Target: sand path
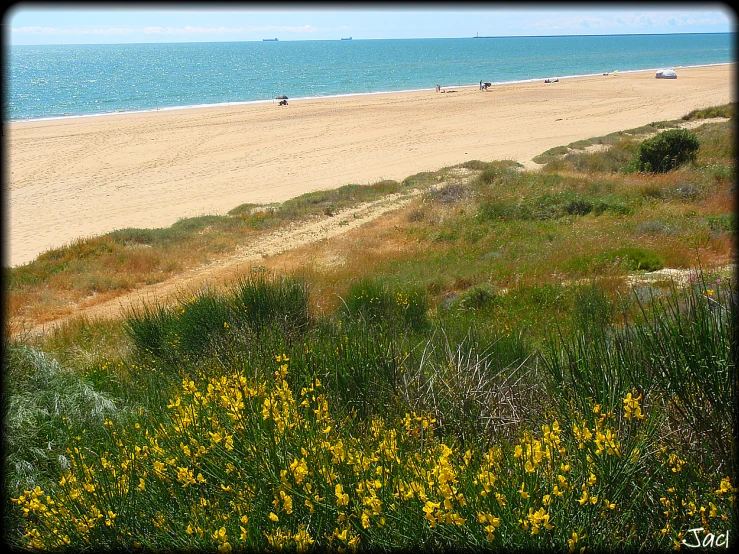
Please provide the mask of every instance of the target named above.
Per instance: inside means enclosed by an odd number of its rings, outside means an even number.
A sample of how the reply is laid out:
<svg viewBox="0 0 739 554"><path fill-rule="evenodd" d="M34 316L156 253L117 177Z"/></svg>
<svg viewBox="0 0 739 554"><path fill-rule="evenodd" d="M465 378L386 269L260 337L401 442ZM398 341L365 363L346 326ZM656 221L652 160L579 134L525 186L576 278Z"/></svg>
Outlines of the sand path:
<svg viewBox="0 0 739 554"><path fill-rule="evenodd" d="M261 104L11 123L5 126L6 154L5 266L27 263L42 252L81 237L100 234L124 227L165 227L184 217L224 213L242 203L280 202L311 190L335 188L350 183L368 184L381 179L402 179L417 172L434 170L468 160L514 159L529 167L533 157L553 147L662 120L679 118L691 110L735 101L734 81L735 63L697 68L678 68L677 80L656 80L652 71L563 79L556 83L536 82L495 86L484 92L474 87L407 93L377 94L330 99L290 101L289 107Z"/></svg>
<svg viewBox="0 0 739 554"><path fill-rule="evenodd" d="M234 279L262 260L302 246L326 240L351 231L385 214L405 206L422 191L414 189L402 194L393 194L378 200L361 204L353 208L341 211L332 216L322 216L307 221L295 223L259 237L252 242L239 248L236 253L202 266L185 271L163 282L145 286L110 300L98 303L93 299L80 303L68 315L43 324L30 324L19 321L12 322L11 329L14 335L28 334L37 335L45 333L76 317L83 316L89 320L109 319L119 317L133 309L138 309L145 305L165 305L175 301L184 294L205 286L219 286L233 283Z"/></svg>

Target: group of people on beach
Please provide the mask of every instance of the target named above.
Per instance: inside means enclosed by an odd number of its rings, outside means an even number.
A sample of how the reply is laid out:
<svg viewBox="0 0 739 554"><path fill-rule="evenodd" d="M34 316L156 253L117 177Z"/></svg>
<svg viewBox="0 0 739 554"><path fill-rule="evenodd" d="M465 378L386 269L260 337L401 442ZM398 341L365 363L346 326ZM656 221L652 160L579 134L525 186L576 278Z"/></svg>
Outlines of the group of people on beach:
<svg viewBox="0 0 739 554"><path fill-rule="evenodd" d="M480 90L487 90L487 88L491 86L491 83L485 83L482 81L480 81ZM437 93L441 92L445 92L441 90L440 85L437 84L435 88L435 89ZM448 91L451 92L456 92L454 91Z"/></svg>

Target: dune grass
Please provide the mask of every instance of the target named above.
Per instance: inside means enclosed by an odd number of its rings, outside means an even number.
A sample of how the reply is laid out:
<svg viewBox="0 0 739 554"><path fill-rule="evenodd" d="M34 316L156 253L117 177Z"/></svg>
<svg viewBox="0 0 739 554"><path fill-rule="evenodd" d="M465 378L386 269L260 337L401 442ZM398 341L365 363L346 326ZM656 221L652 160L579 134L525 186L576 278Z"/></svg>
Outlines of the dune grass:
<svg viewBox="0 0 739 554"><path fill-rule="evenodd" d="M6 269L7 294L6 318L22 318L44 322L68 313L71 304L89 305L113 298L140 286L161 282L189 268L199 266L234 251L240 245L257 239L260 235L290 223L324 215L332 215L351 206L381 198L389 194L406 192L413 188L438 182L446 172L441 170L422 177L410 177L403 183L385 180L369 185L350 184L336 189L307 193L278 205L240 205L223 215L207 215L180 220L168 228L144 229L122 229L97 237L79 239L71 244L42 253L36 260L18 267Z"/></svg>
<svg viewBox="0 0 739 554"><path fill-rule="evenodd" d="M185 291L174 305L149 304L114 322L73 321L41 339L4 337L5 539L16 547L47 550L403 550L668 550L694 538L688 530L702 527L701 540L736 534L736 426L737 291L734 275L714 268L730 261L735 238L733 131L730 125L711 123L696 130L701 146L696 161L662 176L601 169L630 162L612 149L577 154L607 161L589 164L566 156L537 174L524 171L514 162L472 162L364 191L351 187L335 194L313 193L286 206L286 218L302 217L408 187L427 188L412 205L349 236L306 248L311 261L329 252L345 262L325 267L316 262L296 275L255 267L225 290ZM693 269L685 287L663 280L629 286L624 279L661 267ZM112 239L75 245L78 256L100 259L116 248ZM241 206L229 218L260 218L266 229L280 212ZM219 218L180 224L178 232L206 235ZM167 232L128 231L129 241L163 241ZM66 267L61 253L52 267Z"/></svg>

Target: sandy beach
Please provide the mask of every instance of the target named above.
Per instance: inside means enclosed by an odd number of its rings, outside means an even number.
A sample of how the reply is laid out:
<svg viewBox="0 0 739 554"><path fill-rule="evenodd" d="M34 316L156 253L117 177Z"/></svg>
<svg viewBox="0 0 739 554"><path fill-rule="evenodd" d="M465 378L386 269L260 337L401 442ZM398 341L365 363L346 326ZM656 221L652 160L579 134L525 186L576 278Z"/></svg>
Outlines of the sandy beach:
<svg viewBox="0 0 739 554"><path fill-rule="evenodd" d="M222 214L242 203L280 202L309 191L334 188L350 183L368 184L383 179L397 179L470 160L512 159L532 167L531 159L549 148L662 120L677 119L692 110L736 101L734 64L677 69L678 80L656 79L651 71L562 79L555 83L536 82L500 85L483 92L476 86L414 92L289 101L288 107L267 103L72 118L5 124L6 162L5 266L30 262L42 252L85 236L97 235L124 227L165 227L182 218L208 214Z"/></svg>

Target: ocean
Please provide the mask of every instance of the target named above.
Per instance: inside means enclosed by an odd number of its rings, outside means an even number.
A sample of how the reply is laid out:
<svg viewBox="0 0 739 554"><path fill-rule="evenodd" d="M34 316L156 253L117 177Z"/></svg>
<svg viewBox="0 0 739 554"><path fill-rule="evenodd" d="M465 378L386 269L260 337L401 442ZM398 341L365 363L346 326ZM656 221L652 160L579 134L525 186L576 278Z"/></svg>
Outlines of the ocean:
<svg viewBox="0 0 739 554"><path fill-rule="evenodd" d="M11 121L249 102L272 102L277 95L286 95L290 99L428 89L473 85L479 82L503 83L604 73L728 63L735 61L735 34L618 35L592 36L306 41L92 45L9 46L5 49L3 64L4 78L3 121Z"/></svg>

